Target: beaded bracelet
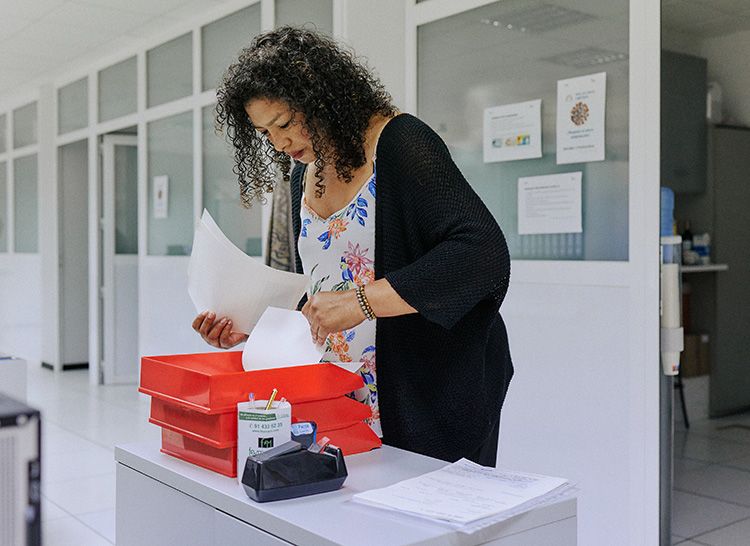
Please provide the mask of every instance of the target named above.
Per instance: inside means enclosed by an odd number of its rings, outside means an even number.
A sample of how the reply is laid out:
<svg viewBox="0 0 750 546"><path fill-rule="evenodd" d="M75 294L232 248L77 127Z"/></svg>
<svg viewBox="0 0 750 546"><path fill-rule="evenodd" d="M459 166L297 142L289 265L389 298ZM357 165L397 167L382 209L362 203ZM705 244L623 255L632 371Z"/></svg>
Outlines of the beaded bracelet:
<svg viewBox="0 0 750 546"><path fill-rule="evenodd" d="M361 309L368 321L374 320L376 317L370 305L365 293L365 285L359 286L356 290L356 296Z"/></svg>

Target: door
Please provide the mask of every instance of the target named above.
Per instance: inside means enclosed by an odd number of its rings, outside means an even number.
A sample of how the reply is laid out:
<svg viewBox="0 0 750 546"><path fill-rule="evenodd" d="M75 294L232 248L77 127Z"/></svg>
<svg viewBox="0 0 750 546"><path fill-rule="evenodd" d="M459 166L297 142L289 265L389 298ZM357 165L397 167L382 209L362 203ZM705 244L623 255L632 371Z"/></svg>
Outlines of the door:
<svg viewBox="0 0 750 546"><path fill-rule="evenodd" d="M138 278L137 137L132 135L103 135L101 147L102 173L101 185L100 258L100 282L101 306L100 321L101 343L100 382L107 384L137 382L139 369L138 336Z"/></svg>
<svg viewBox="0 0 750 546"><path fill-rule="evenodd" d="M58 270L59 310L56 345L59 351L59 357L54 360L60 363L62 369L88 364L89 321L88 312L88 262L89 258L87 240L88 224L87 195L88 143L85 139L58 147L58 199L59 207L58 216L60 235L58 242ZM43 343L55 344L55 339L51 336Z"/></svg>

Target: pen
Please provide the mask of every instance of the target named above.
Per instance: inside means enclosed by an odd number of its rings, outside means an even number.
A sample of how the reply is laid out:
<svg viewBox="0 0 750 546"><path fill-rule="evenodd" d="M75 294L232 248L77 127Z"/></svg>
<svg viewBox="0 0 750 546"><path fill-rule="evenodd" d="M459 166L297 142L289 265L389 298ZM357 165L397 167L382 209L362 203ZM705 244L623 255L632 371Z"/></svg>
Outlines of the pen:
<svg viewBox="0 0 750 546"><path fill-rule="evenodd" d="M272 404L278 392L278 389L274 388L270 396L266 406L264 410L269 410L272 408Z"/></svg>
<svg viewBox="0 0 750 546"><path fill-rule="evenodd" d="M248 400L250 405L253 409L257 409L255 404L255 400L254 393L252 392L250 392L248 396Z"/></svg>

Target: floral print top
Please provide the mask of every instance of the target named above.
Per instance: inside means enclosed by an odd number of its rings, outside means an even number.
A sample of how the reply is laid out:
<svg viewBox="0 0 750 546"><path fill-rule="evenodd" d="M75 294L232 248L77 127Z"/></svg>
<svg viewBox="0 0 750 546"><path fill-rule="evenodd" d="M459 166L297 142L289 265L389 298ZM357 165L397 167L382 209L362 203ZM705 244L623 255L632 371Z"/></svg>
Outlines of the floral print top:
<svg viewBox="0 0 750 546"><path fill-rule="evenodd" d="M343 291L353 289L374 280L375 207L376 177L375 172L345 207L324 219L317 215L307 204L304 198L300 209L301 227L298 248L304 270L310 277L308 292L310 296L322 291ZM355 399L372 407L373 416L368 423L376 434L382 438L379 415L375 357L375 321L364 321L354 328L329 335L326 341L326 350L321 361L334 362L361 362L358 372L364 380L365 387L353 393Z"/></svg>

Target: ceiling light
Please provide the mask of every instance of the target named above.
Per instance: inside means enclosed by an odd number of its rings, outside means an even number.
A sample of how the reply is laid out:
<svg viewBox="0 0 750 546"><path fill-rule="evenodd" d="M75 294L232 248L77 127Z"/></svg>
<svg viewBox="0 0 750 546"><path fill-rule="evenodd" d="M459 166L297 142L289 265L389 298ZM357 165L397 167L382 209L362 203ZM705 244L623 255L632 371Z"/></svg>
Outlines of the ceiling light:
<svg viewBox="0 0 750 546"><path fill-rule="evenodd" d="M541 33L597 19L591 14L550 4L539 4L534 6L497 13L494 17L481 19L480 23L509 30L524 32Z"/></svg>
<svg viewBox="0 0 750 546"><path fill-rule="evenodd" d="M623 53L595 48L586 48L565 53L550 57L542 58L541 60L555 64L580 68L584 68L590 66L599 65L626 60L629 56Z"/></svg>

